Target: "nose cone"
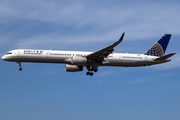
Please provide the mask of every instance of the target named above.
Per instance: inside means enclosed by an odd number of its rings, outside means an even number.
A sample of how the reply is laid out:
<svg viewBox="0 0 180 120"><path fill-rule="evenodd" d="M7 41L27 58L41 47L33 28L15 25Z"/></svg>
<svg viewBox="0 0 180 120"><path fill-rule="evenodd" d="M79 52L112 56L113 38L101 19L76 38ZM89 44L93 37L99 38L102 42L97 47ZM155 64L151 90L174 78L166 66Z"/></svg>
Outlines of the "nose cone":
<svg viewBox="0 0 180 120"><path fill-rule="evenodd" d="M2 58L2 60L6 60L6 56L4 55Z"/></svg>

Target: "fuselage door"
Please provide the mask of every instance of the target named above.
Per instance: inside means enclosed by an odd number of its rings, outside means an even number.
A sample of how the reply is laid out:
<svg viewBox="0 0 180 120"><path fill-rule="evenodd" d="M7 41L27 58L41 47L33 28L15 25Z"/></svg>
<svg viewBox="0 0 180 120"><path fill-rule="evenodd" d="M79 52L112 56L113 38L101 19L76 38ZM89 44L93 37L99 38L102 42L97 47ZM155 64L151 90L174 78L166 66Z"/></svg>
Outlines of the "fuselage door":
<svg viewBox="0 0 180 120"><path fill-rule="evenodd" d="M17 56L20 56L20 51L17 51Z"/></svg>
<svg viewBox="0 0 180 120"><path fill-rule="evenodd" d="M47 52L46 56L49 57L50 53L51 52Z"/></svg>

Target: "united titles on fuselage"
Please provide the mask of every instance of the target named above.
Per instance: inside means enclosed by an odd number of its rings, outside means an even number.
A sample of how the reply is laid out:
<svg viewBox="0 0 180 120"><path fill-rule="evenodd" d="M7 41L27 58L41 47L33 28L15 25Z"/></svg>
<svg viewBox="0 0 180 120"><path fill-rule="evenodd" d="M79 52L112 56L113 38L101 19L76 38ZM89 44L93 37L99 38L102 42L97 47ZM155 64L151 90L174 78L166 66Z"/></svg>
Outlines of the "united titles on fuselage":
<svg viewBox="0 0 180 120"><path fill-rule="evenodd" d="M44 52L41 50L24 50L24 54L42 54Z"/></svg>

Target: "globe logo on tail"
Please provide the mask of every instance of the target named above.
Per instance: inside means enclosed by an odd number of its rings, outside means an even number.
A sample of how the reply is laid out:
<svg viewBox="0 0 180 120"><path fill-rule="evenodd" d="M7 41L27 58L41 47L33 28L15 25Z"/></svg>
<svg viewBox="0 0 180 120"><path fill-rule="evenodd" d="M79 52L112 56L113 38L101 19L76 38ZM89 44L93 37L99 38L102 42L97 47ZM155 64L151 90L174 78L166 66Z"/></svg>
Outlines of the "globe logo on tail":
<svg viewBox="0 0 180 120"><path fill-rule="evenodd" d="M164 51L162 47L159 43L155 43L145 54L147 55L156 56L160 57L164 55Z"/></svg>

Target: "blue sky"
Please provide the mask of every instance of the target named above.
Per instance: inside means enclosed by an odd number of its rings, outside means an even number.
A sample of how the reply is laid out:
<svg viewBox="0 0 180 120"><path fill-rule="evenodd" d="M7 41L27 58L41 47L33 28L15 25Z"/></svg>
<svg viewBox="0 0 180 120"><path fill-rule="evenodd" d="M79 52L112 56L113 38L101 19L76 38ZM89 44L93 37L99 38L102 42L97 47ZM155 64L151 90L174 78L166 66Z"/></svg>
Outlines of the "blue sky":
<svg viewBox="0 0 180 120"><path fill-rule="evenodd" d="M123 42L115 48L115 52L127 53L145 53L164 33L172 34L166 53L176 52L177 54L173 57L171 62L159 65L148 67L133 68L113 67L101 67L97 73L92 77L85 75L86 69L82 72L74 73L69 73L65 71L65 65L61 64L50 64L22 63L23 71L19 73L18 64L0 60L1 71L0 86L0 119L5 120L37 120L41 119L46 120L98 120L117 120L121 119L126 120L161 120L159 119L167 120L171 119L175 120L179 120L180 116L180 93L180 62L179 50L180 26L180 2L176 0L166 1L168 0L150 0L152 1L140 0L131 1L117 0L112 1L104 0L75 0L77 1L69 0L64 1L60 0L36 0L32 1L26 0L0 0L0 55L2 56L7 52L14 49L25 48L40 49L90 51L95 51L108 45L118 40L122 33L126 32Z"/></svg>

